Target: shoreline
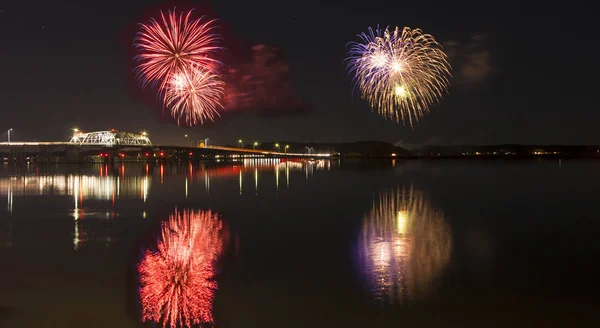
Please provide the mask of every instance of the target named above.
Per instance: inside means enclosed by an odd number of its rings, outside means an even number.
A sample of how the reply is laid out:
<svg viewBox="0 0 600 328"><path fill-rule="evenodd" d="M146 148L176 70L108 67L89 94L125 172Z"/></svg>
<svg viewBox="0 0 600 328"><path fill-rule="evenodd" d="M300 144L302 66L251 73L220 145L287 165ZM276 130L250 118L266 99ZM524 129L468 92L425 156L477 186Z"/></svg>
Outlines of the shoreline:
<svg viewBox="0 0 600 328"><path fill-rule="evenodd" d="M424 160L484 160L488 161L497 160L515 160L550 159L554 160L571 159L600 160L600 156L592 155L505 155L499 156L477 155L464 155L412 156L306 156L302 157L286 156L253 157L239 158L207 158L186 160L170 159L157 160L153 161L139 160L126 160L119 159L112 161L73 161L67 160L45 161L2 161L3 165L13 164L14 165L32 164L39 165L74 164L163 164L168 163L172 164L177 163L234 163L246 160L267 160L271 159L309 161L322 160L391 160L401 161Z"/></svg>

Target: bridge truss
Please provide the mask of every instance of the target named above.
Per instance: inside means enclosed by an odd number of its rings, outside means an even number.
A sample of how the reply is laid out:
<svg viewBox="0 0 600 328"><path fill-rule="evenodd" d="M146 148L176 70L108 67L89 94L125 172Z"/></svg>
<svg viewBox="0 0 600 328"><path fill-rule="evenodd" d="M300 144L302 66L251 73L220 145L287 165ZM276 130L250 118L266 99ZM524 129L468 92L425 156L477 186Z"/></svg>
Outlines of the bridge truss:
<svg viewBox="0 0 600 328"><path fill-rule="evenodd" d="M137 134L112 130L110 131L101 131L85 133L76 133L69 142L71 144L83 145L112 146L118 145L139 146L151 146L152 144L148 137L144 134Z"/></svg>

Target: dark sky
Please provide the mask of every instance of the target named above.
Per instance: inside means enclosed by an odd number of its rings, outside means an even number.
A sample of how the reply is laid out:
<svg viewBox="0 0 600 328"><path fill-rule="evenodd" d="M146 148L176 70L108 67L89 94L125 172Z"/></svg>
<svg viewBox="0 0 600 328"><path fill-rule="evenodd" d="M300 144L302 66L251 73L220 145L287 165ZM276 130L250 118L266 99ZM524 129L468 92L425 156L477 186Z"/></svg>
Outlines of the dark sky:
<svg viewBox="0 0 600 328"><path fill-rule="evenodd" d="M340 141L381 140L410 145L426 143L486 144L491 143L559 143L563 144L600 143L600 133L597 128L600 117L591 83L596 64L594 42L590 42L592 12L573 3L533 2L464 3L452 1L239 1L187 2L187 7L195 7L199 14L217 15L228 40L229 54L235 57L254 45L262 44L279 48L290 70L290 84L297 97L311 103L311 111L280 110L279 115L254 109L239 111L210 126L183 129L158 117L156 105L144 97L132 75L131 45L137 24L159 9L186 8L170 1L3 1L0 5L0 127L0 137L6 138L6 130L12 127L14 140L58 140L67 138L73 125L88 131L112 128L134 132L148 130L154 143L182 143L186 133L196 139L209 137L214 144L233 144L239 138L246 140ZM377 24L418 27L435 36L451 56L454 75L449 95L412 129L382 118L371 112L367 104L352 93L351 81L345 71L344 62L348 42L356 40L356 35Z"/></svg>

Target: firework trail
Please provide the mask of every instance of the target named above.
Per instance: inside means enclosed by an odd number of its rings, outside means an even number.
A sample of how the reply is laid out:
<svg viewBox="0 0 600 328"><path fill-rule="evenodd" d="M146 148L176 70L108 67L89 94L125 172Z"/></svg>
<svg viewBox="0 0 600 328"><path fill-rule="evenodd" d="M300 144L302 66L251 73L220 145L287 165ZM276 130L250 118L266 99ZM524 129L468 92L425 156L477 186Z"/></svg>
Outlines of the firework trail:
<svg viewBox="0 0 600 328"><path fill-rule="evenodd" d="M443 213L433 208L424 194L411 188L392 190L380 194L369 213L364 216L363 226L359 240L359 256L365 272L370 290L376 299L391 303L402 303L427 297L434 288L434 283L450 260L451 246L451 232L444 220Z"/></svg>
<svg viewBox="0 0 600 328"><path fill-rule="evenodd" d="M363 33L359 35L361 42L354 42L350 43L347 68L354 77L355 88L359 90L361 97L369 102L371 108L382 116L404 123L408 122L411 126L428 112L430 107L439 102L448 89L451 68L447 60L447 56L433 36L424 33L419 29L411 29L407 27L400 31L398 27L392 31L388 29L374 31L369 27L369 34Z"/></svg>
<svg viewBox="0 0 600 328"><path fill-rule="evenodd" d="M162 322L164 327L187 327L205 322L213 322L212 307L214 295L217 285L213 278L215 274L215 263L223 250L225 234L224 226L217 216L209 211L202 211L196 212L189 210L180 211L176 210L163 225L161 239L156 252L148 250L138 267L141 282L140 295L142 310L142 321Z"/></svg>
<svg viewBox="0 0 600 328"><path fill-rule="evenodd" d="M180 126L182 119L187 126L193 126L199 124L203 124L206 119L214 121L215 116L220 116L218 110L222 108L221 101L223 95L224 83L219 76L210 71L191 66L189 69L182 69L171 76L165 94L165 104L170 110L172 115Z"/></svg>

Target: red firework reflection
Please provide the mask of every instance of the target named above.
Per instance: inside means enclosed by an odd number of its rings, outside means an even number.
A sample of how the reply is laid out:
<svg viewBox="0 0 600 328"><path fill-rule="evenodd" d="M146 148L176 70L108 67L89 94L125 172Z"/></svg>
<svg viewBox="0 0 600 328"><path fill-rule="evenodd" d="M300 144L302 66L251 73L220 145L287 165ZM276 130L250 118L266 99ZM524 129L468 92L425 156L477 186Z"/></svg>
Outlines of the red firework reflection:
<svg viewBox="0 0 600 328"><path fill-rule="evenodd" d="M142 321L163 322L163 327L188 327L194 324L213 321L212 312L212 307L214 295L217 285L213 278L215 274L215 263L223 250L225 231L222 221L210 211L176 210L162 226L162 237L156 252L148 250L138 267L141 282L140 295L142 310Z"/></svg>

